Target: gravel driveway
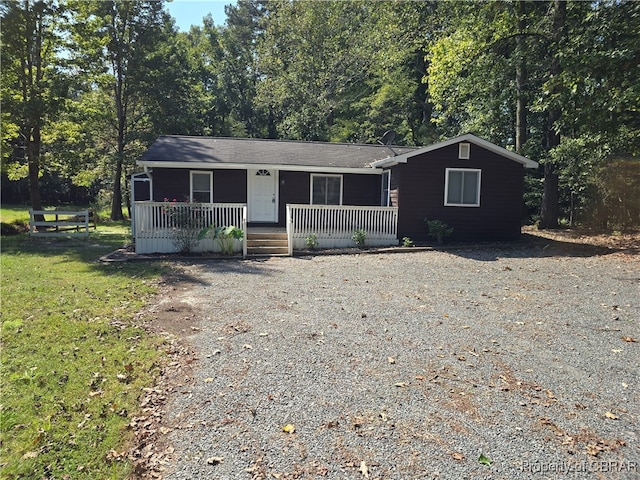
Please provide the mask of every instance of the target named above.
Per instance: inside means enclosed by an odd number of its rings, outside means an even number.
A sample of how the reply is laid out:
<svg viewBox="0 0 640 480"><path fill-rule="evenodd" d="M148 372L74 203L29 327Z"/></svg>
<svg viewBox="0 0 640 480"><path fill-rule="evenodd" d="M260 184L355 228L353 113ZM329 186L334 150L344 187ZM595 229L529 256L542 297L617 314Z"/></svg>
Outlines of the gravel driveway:
<svg viewBox="0 0 640 480"><path fill-rule="evenodd" d="M161 475L167 479L265 479L316 478L339 479L455 479L640 478L640 266L637 256L523 247L484 249L239 260L216 260L182 267L193 283L175 290L164 300L190 310L183 331L197 356L190 381L173 389L164 410L164 440L172 454Z"/></svg>

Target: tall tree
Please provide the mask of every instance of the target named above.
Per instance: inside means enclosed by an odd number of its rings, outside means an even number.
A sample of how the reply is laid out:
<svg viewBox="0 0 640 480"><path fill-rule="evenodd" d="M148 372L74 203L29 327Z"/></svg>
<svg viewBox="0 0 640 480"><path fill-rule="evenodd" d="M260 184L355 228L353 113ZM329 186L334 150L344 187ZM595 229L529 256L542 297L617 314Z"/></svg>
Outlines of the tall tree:
<svg viewBox="0 0 640 480"><path fill-rule="evenodd" d="M275 130L267 109L256 101L257 90L261 77L258 67L257 45L264 33L263 29L269 9L270 2L263 0L238 0L235 5L226 5L225 10L227 17L224 28L220 30L219 40L222 51L220 62L220 84L224 97L224 107L226 134L253 137L275 137Z"/></svg>
<svg viewBox="0 0 640 480"><path fill-rule="evenodd" d="M149 86L145 79L158 67L154 55L162 41L169 25L168 14L162 9L162 2L148 0L132 2L121 0L107 0L100 2L79 1L72 3L77 13L74 32L75 50L83 67L92 72L96 86L110 89L114 110L113 127L115 131L116 147L113 153L113 177L111 215L112 220L124 219L122 208L123 199L122 182L127 167L133 164L133 160L139 153L141 146L134 141L145 127L148 120L145 102Z"/></svg>
<svg viewBox="0 0 640 480"><path fill-rule="evenodd" d="M547 150L551 151L559 146L561 140L559 123L562 116L562 109L555 97L559 96L561 86L559 82L563 67L561 60L566 34L566 26L567 6L565 0L554 0L552 10L552 23L550 35L551 39L549 65L549 88L545 89L550 99L547 104L547 115L546 138L545 146ZM559 213L559 178L555 163L549 159L544 164L544 185L539 228L557 228Z"/></svg>
<svg viewBox="0 0 640 480"><path fill-rule="evenodd" d="M2 17L2 74L3 134L4 140L9 142L8 148L13 154L9 163L25 166L29 181L29 189L31 208L38 210L43 209L39 182L42 170L42 141L43 131L64 102L66 84L57 54L62 47L62 41L60 37L61 25L65 18L65 5L60 2L46 2L23 0L1 3L0 10ZM5 132L12 132L18 136L7 137Z"/></svg>

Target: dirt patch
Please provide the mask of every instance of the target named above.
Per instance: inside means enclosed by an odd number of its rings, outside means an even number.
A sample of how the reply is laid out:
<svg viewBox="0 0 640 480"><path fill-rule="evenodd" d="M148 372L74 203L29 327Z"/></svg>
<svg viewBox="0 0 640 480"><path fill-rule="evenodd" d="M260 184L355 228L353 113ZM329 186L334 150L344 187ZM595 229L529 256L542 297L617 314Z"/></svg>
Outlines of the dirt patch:
<svg viewBox="0 0 640 480"><path fill-rule="evenodd" d="M188 338L190 334L198 331L199 312L190 298L189 292L197 282L191 274L188 266L176 265L171 273L161 279L159 293L146 309L139 313L139 320L145 329L165 338L165 357L157 383L154 387L144 389L140 405L140 415L132 417L129 427L133 432L134 439L128 456L133 466L131 478L142 479L162 478L165 467L172 457L174 449L165 437L172 429L165 416L165 407L169 395L188 391L193 381L193 365L197 360L197 355Z"/></svg>
<svg viewBox="0 0 640 480"><path fill-rule="evenodd" d="M617 253L623 255L636 255L640 254L640 230L616 234L610 234L602 233L581 229L572 229L540 230L535 227L527 226L522 229L524 235L525 234L540 240L550 240L557 243L566 244L567 247L572 247L589 246L613 250Z"/></svg>

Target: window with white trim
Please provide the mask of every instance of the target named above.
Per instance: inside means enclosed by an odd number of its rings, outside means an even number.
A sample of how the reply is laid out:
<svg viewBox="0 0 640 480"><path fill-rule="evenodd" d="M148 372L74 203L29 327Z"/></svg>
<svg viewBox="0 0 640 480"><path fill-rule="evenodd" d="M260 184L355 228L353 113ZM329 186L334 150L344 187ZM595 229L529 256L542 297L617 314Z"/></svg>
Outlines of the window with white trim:
<svg viewBox="0 0 640 480"><path fill-rule="evenodd" d="M391 206L390 197L390 190L391 170L386 170L382 172L381 181L381 206Z"/></svg>
<svg viewBox="0 0 640 480"><path fill-rule="evenodd" d="M445 179L445 196L444 201L446 206L479 207L480 203L481 169L465 169L447 168Z"/></svg>
<svg viewBox="0 0 640 480"><path fill-rule="evenodd" d="M318 205L342 205L342 197L343 179L342 175L327 175L311 174L311 204Z"/></svg>
<svg viewBox="0 0 640 480"><path fill-rule="evenodd" d="M190 171L190 198L192 202L207 203L213 203L213 173L204 171Z"/></svg>

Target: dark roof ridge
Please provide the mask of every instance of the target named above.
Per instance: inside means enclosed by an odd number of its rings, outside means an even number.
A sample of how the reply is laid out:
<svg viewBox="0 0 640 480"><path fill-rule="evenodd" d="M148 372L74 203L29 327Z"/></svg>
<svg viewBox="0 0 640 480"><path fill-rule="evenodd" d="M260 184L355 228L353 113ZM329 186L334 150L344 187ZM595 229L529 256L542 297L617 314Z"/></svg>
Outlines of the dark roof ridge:
<svg viewBox="0 0 640 480"><path fill-rule="evenodd" d="M168 137L175 138L211 139L246 141L256 141L305 144L328 145L340 146L385 147L385 145L377 143L366 143L344 142L334 142L315 140L278 139L251 137L210 136L206 135L195 135L173 134L161 134L158 138ZM423 147L393 144L391 147L399 147L405 149L418 149Z"/></svg>

